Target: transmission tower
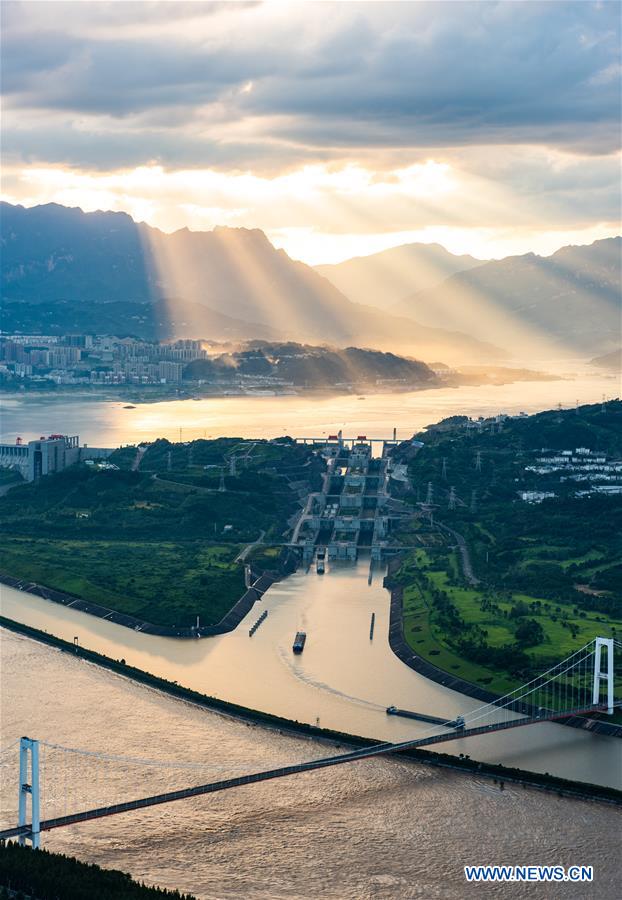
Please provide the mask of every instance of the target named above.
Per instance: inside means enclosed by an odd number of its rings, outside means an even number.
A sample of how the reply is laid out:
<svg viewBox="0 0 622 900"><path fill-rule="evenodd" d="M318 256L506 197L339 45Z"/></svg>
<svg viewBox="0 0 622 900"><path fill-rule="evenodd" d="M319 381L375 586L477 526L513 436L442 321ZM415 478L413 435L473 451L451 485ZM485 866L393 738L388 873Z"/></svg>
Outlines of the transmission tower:
<svg viewBox="0 0 622 900"><path fill-rule="evenodd" d="M447 480L447 458L443 456L442 461L442 476L443 480Z"/></svg>
<svg viewBox="0 0 622 900"><path fill-rule="evenodd" d="M451 485L449 495L449 510L455 510L456 506L456 500L455 487Z"/></svg>
<svg viewBox="0 0 622 900"><path fill-rule="evenodd" d="M482 467L481 452L480 450L477 450L476 456L475 467L476 471L481 472Z"/></svg>
<svg viewBox="0 0 622 900"><path fill-rule="evenodd" d="M172 464L172 455L170 449L167 453L167 470L171 472Z"/></svg>
<svg viewBox="0 0 622 900"><path fill-rule="evenodd" d="M432 482L428 482L427 489L426 504L430 506L433 502L433 487Z"/></svg>
<svg viewBox="0 0 622 900"><path fill-rule="evenodd" d="M236 456L232 455L230 459L229 474L234 477L237 475L236 466Z"/></svg>

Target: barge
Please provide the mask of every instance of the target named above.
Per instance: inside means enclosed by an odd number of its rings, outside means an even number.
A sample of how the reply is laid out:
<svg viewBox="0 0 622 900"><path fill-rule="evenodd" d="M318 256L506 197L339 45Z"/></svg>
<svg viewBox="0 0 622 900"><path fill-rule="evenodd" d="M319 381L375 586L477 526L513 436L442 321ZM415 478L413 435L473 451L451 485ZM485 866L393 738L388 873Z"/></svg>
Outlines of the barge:
<svg viewBox="0 0 622 900"><path fill-rule="evenodd" d="M399 716L416 720L432 724L436 724L455 729L460 730L465 727L464 717L459 715L454 719L449 721L445 719L436 716L400 709L395 706L391 706L386 709L386 713L389 715Z"/></svg>

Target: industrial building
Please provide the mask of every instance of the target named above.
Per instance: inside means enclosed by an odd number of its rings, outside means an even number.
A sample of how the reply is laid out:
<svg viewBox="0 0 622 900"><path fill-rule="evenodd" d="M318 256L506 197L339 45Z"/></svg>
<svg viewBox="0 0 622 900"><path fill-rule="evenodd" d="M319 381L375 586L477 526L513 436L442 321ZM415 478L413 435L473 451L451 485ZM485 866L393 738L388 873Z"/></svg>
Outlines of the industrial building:
<svg viewBox="0 0 622 900"><path fill-rule="evenodd" d="M58 434L42 436L38 439L25 442L18 438L14 444L0 444L0 467L7 467L17 470L26 481L33 481L45 475L60 471L80 461L87 459L106 458L112 451L107 449L79 447L79 436L70 436Z"/></svg>

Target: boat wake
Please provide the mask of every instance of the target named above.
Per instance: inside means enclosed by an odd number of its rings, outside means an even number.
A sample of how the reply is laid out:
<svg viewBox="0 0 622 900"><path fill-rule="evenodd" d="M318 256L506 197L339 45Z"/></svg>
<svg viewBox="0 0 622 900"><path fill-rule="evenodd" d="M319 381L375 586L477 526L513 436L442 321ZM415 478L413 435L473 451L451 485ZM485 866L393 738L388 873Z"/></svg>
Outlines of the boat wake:
<svg viewBox="0 0 622 900"><path fill-rule="evenodd" d="M348 694L322 681L315 679L295 665L291 657L291 650L282 646L278 646L278 655L281 661L286 667L294 678L310 686L322 691L349 701L359 706L380 711L385 711L386 706Z"/></svg>

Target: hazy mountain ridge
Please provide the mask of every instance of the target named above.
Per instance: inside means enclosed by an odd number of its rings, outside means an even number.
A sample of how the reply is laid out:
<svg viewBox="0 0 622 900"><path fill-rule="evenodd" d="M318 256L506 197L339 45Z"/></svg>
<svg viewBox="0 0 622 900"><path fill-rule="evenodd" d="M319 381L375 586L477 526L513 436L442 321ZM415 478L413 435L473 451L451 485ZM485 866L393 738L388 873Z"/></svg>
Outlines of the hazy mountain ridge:
<svg viewBox="0 0 622 900"><path fill-rule="evenodd" d="M481 265L483 261L467 255L454 255L439 244L412 243L391 248L369 256L357 257L335 264L318 265L314 267L317 272L326 277L340 290L353 301L387 310L414 292L429 289L454 274Z"/></svg>
<svg viewBox="0 0 622 900"><path fill-rule="evenodd" d="M450 358L498 358L500 351L468 336L424 327L408 318L389 315L351 302L326 279L304 264L290 259L284 251L275 249L261 230L217 228L210 232L192 232L185 228L170 235L135 221L127 214L116 212L87 213L53 204L28 208L2 203L2 289L6 331L24 319L33 330L49 330L57 313L63 313L63 324L88 319L90 330L102 331L97 322L110 302L127 304L130 332L151 337L185 336L220 337L282 337L345 344L364 344L387 348L399 347L419 356Z"/></svg>
<svg viewBox="0 0 622 900"><path fill-rule="evenodd" d="M622 348L619 348L609 353L599 356L590 360L590 365L594 366L615 372L622 372Z"/></svg>
<svg viewBox="0 0 622 900"><path fill-rule="evenodd" d="M392 308L393 312L406 314L431 327L440 322L446 327L469 330L483 340L513 342L513 350L536 353L595 354L614 349L620 345L621 323L620 260L622 237L612 237L584 246L566 246L547 258L529 254L485 263L468 271L455 274L434 288L413 294Z"/></svg>

